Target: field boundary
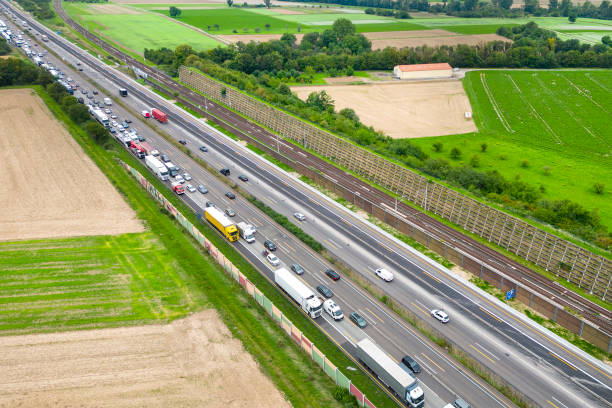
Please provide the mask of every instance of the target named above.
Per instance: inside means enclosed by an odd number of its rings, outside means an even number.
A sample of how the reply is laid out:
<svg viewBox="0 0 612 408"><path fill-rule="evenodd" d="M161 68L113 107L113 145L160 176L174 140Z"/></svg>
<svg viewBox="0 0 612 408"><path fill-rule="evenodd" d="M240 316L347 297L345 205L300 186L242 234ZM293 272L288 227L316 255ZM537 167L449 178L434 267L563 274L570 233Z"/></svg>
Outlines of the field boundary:
<svg viewBox="0 0 612 408"><path fill-rule="evenodd" d="M350 379L339 370L291 321L244 275L233 265L231 261L206 238L181 212L138 171L125 162L119 161L124 169L137 180L146 191L162 205L176 220L222 268L225 272L241 286L270 316L299 347L304 352L319 365L323 372L333 379L336 385L349 391L357 400L361 407L376 408L374 404L352 383ZM197 214L200 220L201 215Z"/></svg>

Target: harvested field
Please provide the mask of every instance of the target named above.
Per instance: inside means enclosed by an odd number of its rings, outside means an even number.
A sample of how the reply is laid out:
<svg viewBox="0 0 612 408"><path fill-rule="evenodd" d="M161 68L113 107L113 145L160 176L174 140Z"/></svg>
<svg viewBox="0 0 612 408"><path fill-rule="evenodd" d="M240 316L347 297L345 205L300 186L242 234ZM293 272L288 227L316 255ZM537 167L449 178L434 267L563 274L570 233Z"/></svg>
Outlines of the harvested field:
<svg viewBox="0 0 612 408"><path fill-rule="evenodd" d="M445 45L456 45L460 44L475 45L485 42L494 41L511 41L506 38L495 34L485 34L463 35L440 29L434 29L430 30L397 31L377 32L369 32L361 33L371 41L373 50L383 49L389 46L398 48L409 47L416 47L424 45L432 46ZM250 35L225 35L219 36L222 38L233 43L240 41L247 43L251 41L260 42L266 42L272 40L277 40L281 38L282 34L268 34ZM301 42L304 34L295 34L297 39L297 43Z"/></svg>
<svg viewBox="0 0 612 408"><path fill-rule="evenodd" d="M83 407L198 407L216 408L237 407L291 407L268 378L262 374L252 356L245 351L239 340L234 339L214 310L206 310L170 324L22 336L0 337L0 349L4 350L0 358L0 407L76 406Z"/></svg>
<svg viewBox="0 0 612 408"><path fill-rule="evenodd" d="M142 14L142 12L137 10L133 8L124 7L114 4L89 4L88 7L93 14Z"/></svg>
<svg viewBox="0 0 612 408"><path fill-rule="evenodd" d="M494 34L459 35L442 30L430 30L433 31L441 31L445 33L444 35L429 35L428 30L417 31L422 35L410 36L406 36L399 38L381 38L381 34L391 34L396 32L363 33L365 36L371 40L373 50L383 49L387 47L394 47L398 48L411 47L417 47L427 45L432 47L445 45L452 46L461 44L474 45L491 41L502 41L511 42L507 38ZM415 33L415 31L406 31L405 34ZM377 38L371 38L372 33Z"/></svg>
<svg viewBox="0 0 612 408"><path fill-rule="evenodd" d="M3 164L3 170L0 174L0 185L4 186L0 199L0 240L12 240L140 232L145 229L134 213L101 172L70 135L59 123L37 95L30 89L0 90L0 159Z"/></svg>
<svg viewBox="0 0 612 408"><path fill-rule="evenodd" d="M334 98L336 110L347 108L353 108L362 122L384 132L394 138L413 138L472 132L477 130L473 121L464 119L465 111L471 111L470 104L460 81L448 80L447 81L401 82L378 84L321 86L292 87L291 89L302 99L306 99L311 92L324 90Z"/></svg>

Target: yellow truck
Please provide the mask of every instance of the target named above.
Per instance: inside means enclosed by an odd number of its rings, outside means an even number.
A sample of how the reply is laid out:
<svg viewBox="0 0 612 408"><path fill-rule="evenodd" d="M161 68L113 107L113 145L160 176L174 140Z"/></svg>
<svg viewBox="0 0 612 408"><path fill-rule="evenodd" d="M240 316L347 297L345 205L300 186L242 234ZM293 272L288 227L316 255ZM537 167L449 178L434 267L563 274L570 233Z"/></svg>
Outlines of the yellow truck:
<svg viewBox="0 0 612 408"><path fill-rule="evenodd" d="M225 235L227 239L231 242L235 241L239 239L239 233L237 228L235 224L226 217L221 211L214 207L207 207L204 213L207 220L218 230Z"/></svg>

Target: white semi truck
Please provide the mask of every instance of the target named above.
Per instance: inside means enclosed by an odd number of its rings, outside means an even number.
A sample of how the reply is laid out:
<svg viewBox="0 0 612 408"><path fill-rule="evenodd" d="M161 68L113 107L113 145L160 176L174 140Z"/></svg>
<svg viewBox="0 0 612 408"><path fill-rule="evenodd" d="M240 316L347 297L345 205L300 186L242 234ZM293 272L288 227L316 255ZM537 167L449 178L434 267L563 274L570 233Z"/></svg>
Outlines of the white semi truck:
<svg viewBox="0 0 612 408"><path fill-rule="evenodd" d="M251 243L255 241L254 232L254 230L251 225L248 224L244 222L239 222L237 225L240 237L242 237L247 243Z"/></svg>
<svg viewBox="0 0 612 408"><path fill-rule="evenodd" d="M110 127L109 122L108 116L101 110L99 109L94 109L93 111L93 115L96 120L101 124L106 127Z"/></svg>
<svg viewBox="0 0 612 408"><path fill-rule="evenodd" d="M159 160L153 156L147 155L145 158L145 163L160 179L165 181L169 179L168 171L164 164Z"/></svg>
<svg viewBox="0 0 612 408"><path fill-rule="evenodd" d="M357 357L387 386L409 407L414 408L422 408L424 405L424 394L416 379L403 369L388 355L369 339L365 338L357 343Z"/></svg>
<svg viewBox="0 0 612 408"><path fill-rule="evenodd" d="M279 285L293 300L297 302L304 311L313 319L322 316L322 304L320 300L311 289L306 286L301 280L288 270L284 268L280 268L274 271L274 275L275 283Z"/></svg>

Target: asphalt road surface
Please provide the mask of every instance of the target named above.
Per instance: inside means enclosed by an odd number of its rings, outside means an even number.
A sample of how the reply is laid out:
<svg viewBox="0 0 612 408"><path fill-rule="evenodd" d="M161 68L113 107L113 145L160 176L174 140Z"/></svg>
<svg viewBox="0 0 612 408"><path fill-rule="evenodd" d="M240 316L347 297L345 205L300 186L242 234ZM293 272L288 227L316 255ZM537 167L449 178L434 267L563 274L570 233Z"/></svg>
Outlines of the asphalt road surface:
<svg viewBox="0 0 612 408"><path fill-rule="evenodd" d="M64 60L75 64L75 55L86 65L82 75L92 78L112 95L119 86L127 88L131 96L121 100L130 106L131 113L115 105L112 109L135 120L134 113L156 105L169 115L169 123L158 127L175 139L186 139L189 147L213 168L230 167L233 181L277 211L290 217L295 210L304 213L307 219L299 225L343 262L381 288L391 297L462 347L466 353L503 377L541 407L611 406L610 369L537 327L533 323L501 305L465 282L458 280L376 228L269 164L234 141L220 135L151 92L78 49L47 33L51 39L49 44ZM230 207L237 212L236 221L247 220L258 227L257 242L250 245L240 240L235 247L271 278L272 273L261 254L265 237L274 240L279 247L277 253L283 264L300 263L307 271L301 278L313 288L324 282L334 292L334 298L346 315L356 310L369 322L365 330L359 329L349 321L334 322L326 315L315 322L347 351L352 353L354 343L367 335L380 345L397 361L405 354L413 356L424 368L419 378L426 394L427 406L440 407L458 395L478 407L510 406L508 402L473 375L468 373L406 324L398 320L383 306L346 279L331 283L322 272L329 266L297 240L278 227L239 196L233 201L223 195L229 189L218 177L207 172L179 150L144 125L133 123L151 144L171 156L172 161L194 177L190 184L205 184L211 191L205 196L198 192L185 194L184 199L195 211L202 212L205 201L213 201L221 210ZM438 324L428 315L432 308L443 308L451 315L451 322L445 325ZM395 273L395 280L389 284L374 277L373 270L383 266ZM84 84L86 80L64 64L66 73ZM211 149L207 154L197 150L202 143ZM250 178L245 184L237 179L240 173Z"/></svg>

